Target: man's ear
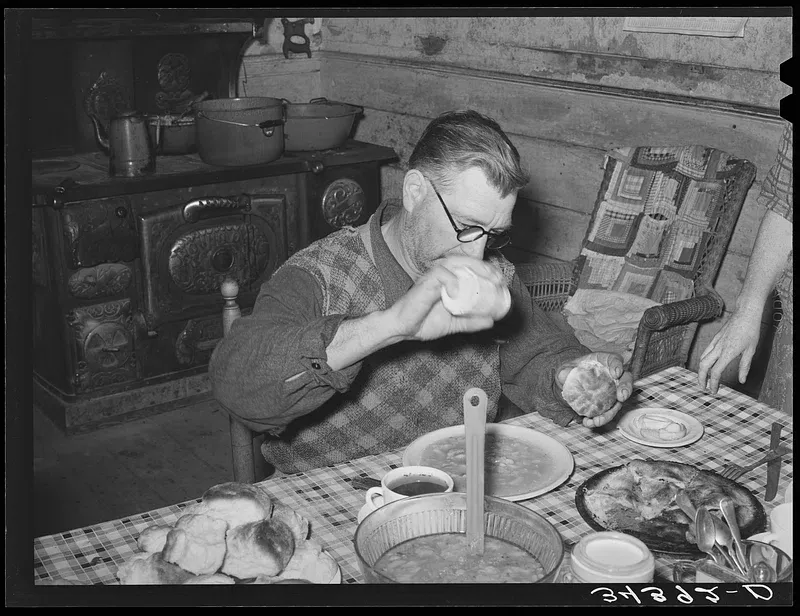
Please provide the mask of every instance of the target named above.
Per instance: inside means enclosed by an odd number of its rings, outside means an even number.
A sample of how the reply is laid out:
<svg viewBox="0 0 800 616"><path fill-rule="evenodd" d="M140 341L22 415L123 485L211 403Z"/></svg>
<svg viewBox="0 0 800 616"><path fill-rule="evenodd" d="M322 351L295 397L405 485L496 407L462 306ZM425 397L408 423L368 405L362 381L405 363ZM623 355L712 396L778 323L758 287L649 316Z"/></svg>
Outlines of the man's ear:
<svg viewBox="0 0 800 616"><path fill-rule="evenodd" d="M421 172L415 169L411 169L405 173L403 184L403 207L410 213L421 203L427 198L430 187Z"/></svg>

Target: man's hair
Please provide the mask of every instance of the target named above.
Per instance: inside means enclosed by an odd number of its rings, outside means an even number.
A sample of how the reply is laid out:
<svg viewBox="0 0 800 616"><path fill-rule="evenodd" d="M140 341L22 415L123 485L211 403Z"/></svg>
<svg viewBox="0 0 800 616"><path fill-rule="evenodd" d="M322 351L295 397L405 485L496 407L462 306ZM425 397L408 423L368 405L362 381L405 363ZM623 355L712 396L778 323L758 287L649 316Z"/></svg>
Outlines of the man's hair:
<svg viewBox="0 0 800 616"><path fill-rule="evenodd" d="M478 167L484 172L490 185L499 191L503 198L513 191L518 191L529 182L528 173L521 167L519 152L496 121L473 110L459 110L444 113L431 121L422 134L409 159L408 168L420 171L438 187L449 187L454 175L473 167Z"/></svg>

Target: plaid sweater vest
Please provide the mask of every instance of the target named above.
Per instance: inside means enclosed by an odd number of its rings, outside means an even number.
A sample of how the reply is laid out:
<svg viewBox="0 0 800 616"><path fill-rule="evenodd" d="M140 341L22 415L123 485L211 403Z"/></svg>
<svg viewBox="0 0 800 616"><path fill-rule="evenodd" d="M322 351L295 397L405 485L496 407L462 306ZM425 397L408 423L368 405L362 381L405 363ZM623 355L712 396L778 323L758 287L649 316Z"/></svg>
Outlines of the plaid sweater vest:
<svg viewBox="0 0 800 616"><path fill-rule="evenodd" d="M347 392L335 395L319 409L294 421L277 439L268 440L261 446L266 459L283 472L297 472L341 462L402 447L421 435L436 429L463 423L463 395L470 387L480 387L488 394L487 421L492 421L496 415L501 389L499 374L499 345L484 333L455 335L428 342L405 341L385 348L364 359L361 369ZM380 276L357 230L345 227L293 256L287 263L302 268L314 277L322 289L324 315L344 314L358 316L386 308L386 299ZM514 274L513 265L502 257L492 257L510 283Z"/></svg>

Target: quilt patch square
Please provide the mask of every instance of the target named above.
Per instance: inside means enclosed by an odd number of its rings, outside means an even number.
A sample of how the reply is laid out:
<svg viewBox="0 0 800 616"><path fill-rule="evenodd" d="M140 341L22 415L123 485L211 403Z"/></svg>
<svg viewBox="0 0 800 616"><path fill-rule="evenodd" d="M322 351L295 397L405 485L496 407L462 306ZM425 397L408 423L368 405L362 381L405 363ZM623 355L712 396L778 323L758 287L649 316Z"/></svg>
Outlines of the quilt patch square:
<svg viewBox="0 0 800 616"><path fill-rule="evenodd" d="M617 278L624 264L624 257L620 256L613 256L600 253L585 249L582 254L581 276L577 286L583 288L610 289L614 282Z"/></svg>
<svg viewBox="0 0 800 616"><path fill-rule="evenodd" d="M650 298L663 304L670 303L690 298L694 295L694 285L692 280L678 272L672 271L668 269L663 269L658 272L651 292Z"/></svg>
<svg viewBox="0 0 800 616"><path fill-rule="evenodd" d="M654 175L652 171L633 167L629 167L620 174L619 184L617 184L615 196L621 200L644 201L650 189Z"/></svg>
<svg viewBox="0 0 800 616"><path fill-rule="evenodd" d="M722 191L721 186L715 182L708 182L688 181L686 191L677 214L678 219L697 226L708 228L711 221L715 216Z"/></svg>
<svg viewBox="0 0 800 616"><path fill-rule="evenodd" d="M704 228L693 225L684 221L677 221L673 226L668 236L663 265L684 271L694 271L702 252L706 235Z"/></svg>
<svg viewBox="0 0 800 616"><path fill-rule="evenodd" d="M659 172L655 174L649 193L646 198L645 213L651 213L660 212L665 216L671 218L677 210L678 200L681 194L681 182L678 177L672 176L668 174Z"/></svg>
<svg viewBox="0 0 800 616"><path fill-rule="evenodd" d="M618 256L626 253L636 233L638 223L640 208L622 204L614 204L604 201L599 206L587 238L586 246L590 249L596 248L601 251L607 251Z"/></svg>
<svg viewBox="0 0 800 616"><path fill-rule="evenodd" d="M620 292L633 294L641 297L650 298L650 292L653 286L659 270L656 268L644 268L638 267L630 263L625 263L621 269L618 277L611 290Z"/></svg>

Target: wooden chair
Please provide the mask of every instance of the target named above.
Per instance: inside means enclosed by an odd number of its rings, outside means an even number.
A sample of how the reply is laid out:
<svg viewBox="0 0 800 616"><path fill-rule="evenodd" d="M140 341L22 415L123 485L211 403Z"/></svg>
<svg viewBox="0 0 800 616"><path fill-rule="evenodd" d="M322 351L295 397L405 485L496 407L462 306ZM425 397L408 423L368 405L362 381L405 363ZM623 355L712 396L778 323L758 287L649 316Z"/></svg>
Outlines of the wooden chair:
<svg viewBox="0 0 800 616"><path fill-rule="evenodd" d="M517 271L538 305L548 312L559 313L578 288L601 288L631 292L662 303L645 311L640 321L629 367L636 380L671 366L685 366L699 322L720 317L724 307L723 300L712 287L746 196L755 176L756 168L751 162L734 157L722 151L702 146L631 148L611 149L607 154L604 175L579 257L571 263L518 264ZM637 267L649 263L635 248L643 216L659 214L668 221L674 215L660 248L685 246L686 257L682 263L671 262L662 254L652 256L648 275L658 276L660 271L670 269L669 276L686 278L692 295L674 302L659 294L654 283L647 294L635 291L646 278ZM601 285L591 281L611 261L623 264L622 273ZM691 242L681 235L685 221L679 221L680 208L687 208L682 215L694 224L707 217L706 227L685 225L692 234L702 232L691 253ZM607 236L617 229L625 237L618 242ZM639 205L643 209L636 217L635 210Z"/></svg>
<svg viewBox="0 0 800 616"><path fill-rule="evenodd" d="M257 432L236 419L234 415L220 403L223 408L229 416L234 482L253 483L263 480L274 472L274 468L266 462L261 452L261 446L266 436ZM223 336L227 336L233 322L242 315L237 301L238 291L238 285L233 279L226 279L221 286L221 292L224 302L222 315L223 331Z"/></svg>

